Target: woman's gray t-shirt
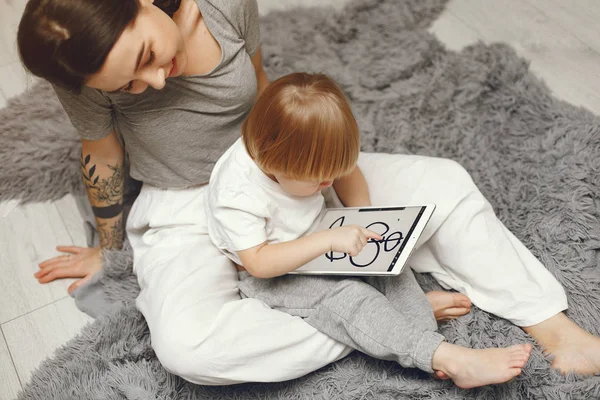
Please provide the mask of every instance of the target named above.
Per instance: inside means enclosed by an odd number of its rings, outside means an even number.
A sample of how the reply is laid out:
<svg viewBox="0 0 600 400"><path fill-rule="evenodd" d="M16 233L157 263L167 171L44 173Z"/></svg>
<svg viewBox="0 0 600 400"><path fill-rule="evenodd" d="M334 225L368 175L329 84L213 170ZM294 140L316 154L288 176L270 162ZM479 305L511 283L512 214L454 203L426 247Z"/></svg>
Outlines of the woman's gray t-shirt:
<svg viewBox="0 0 600 400"><path fill-rule="evenodd" d="M85 87L79 95L55 86L55 90L71 121L83 139L94 140L104 138L114 130L122 137L131 163L130 173L133 178L162 188L181 188L207 183L214 165L218 159L240 136L242 122L254 103L257 87L256 74L250 58L259 48L258 6L255 0L195 0L208 28L221 47L222 57L217 66L209 73L202 75L170 78L160 92L149 87L143 94L111 93Z"/></svg>

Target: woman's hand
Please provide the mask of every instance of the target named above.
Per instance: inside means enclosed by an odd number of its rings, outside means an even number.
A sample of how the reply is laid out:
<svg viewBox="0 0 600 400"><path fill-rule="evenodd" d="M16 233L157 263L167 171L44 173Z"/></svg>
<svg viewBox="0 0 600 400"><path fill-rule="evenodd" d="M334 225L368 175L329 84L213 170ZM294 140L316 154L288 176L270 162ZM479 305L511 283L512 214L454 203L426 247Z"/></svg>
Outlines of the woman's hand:
<svg viewBox="0 0 600 400"><path fill-rule="evenodd" d="M39 264L40 270L33 275L39 282L43 284L51 282L57 279L70 278L80 278L68 287L69 294L75 289L90 280L94 274L102 269L102 255L100 247L86 248L88 247L66 246L58 246L57 250L66 254L49 259Z"/></svg>
<svg viewBox="0 0 600 400"><path fill-rule="evenodd" d="M349 254L351 256L355 256L359 254L366 245L369 239L382 240L382 237L378 234L363 227L356 225L347 226L331 229L327 231L330 244L331 251Z"/></svg>

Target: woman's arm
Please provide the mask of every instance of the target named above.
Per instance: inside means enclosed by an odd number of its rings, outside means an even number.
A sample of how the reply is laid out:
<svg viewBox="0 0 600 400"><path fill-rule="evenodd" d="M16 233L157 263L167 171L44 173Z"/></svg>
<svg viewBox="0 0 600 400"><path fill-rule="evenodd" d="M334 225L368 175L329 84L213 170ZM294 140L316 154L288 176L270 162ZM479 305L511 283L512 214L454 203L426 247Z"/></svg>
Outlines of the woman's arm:
<svg viewBox="0 0 600 400"><path fill-rule="evenodd" d="M122 215L123 193L123 150L114 132L108 136L99 140L82 140L82 147L81 168L84 181L88 190L88 197L96 217L97 227L102 248L120 249L123 242L123 219ZM40 270L34 274L40 283L45 283L64 278L80 278L68 288L69 293L91 279L94 274L102 269L102 259L101 248L92 248L72 246L58 246L57 251L67 254L48 259L39 264Z"/></svg>
<svg viewBox="0 0 600 400"><path fill-rule="evenodd" d="M269 82L268 78L263 68L262 61L261 49L260 46L251 59L253 65L255 70L257 82L257 99L264 89L268 86Z"/></svg>
<svg viewBox="0 0 600 400"><path fill-rule="evenodd" d="M356 166L354 170L348 175L335 181L333 186L339 198L346 207L355 207L370 206L371 204L367 183L363 175L358 166Z"/></svg>
<svg viewBox="0 0 600 400"><path fill-rule="evenodd" d="M84 182L87 188L88 197L94 213L100 238L101 248L120 249L123 243L123 217L122 213L123 205L124 169L124 151L114 131L109 136L99 140L82 140L82 147L81 170Z"/></svg>

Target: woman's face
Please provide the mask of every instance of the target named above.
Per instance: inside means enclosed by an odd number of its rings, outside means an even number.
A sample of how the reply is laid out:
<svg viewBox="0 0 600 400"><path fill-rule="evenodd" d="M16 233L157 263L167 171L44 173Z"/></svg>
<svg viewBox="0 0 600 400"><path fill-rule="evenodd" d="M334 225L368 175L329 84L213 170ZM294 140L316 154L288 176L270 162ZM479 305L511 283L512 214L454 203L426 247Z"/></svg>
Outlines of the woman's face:
<svg viewBox="0 0 600 400"><path fill-rule="evenodd" d="M177 76L185 69L187 62L187 56L182 35L178 27L172 19L161 10L152 4L153 0L140 0L140 11L134 22L126 28L113 47L100 71L90 77L86 82L86 86L110 92L119 91L124 91L134 94L142 93L149 86L160 91L165 85L165 81L168 77Z"/></svg>

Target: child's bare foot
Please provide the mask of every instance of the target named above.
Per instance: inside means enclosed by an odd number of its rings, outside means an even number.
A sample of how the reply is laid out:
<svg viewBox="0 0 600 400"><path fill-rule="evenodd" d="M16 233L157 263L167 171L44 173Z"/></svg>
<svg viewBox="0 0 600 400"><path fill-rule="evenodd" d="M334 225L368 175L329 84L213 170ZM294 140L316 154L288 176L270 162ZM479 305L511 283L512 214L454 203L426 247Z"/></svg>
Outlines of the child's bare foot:
<svg viewBox="0 0 600 400"><path fill-rule="evenodd" d="M437 321L445 321L453 319L466 314L470 311L471 303L468 297L459 293L440 291L432 291L425 294L434 312L434 315Z"/></svg>
<svg viewBox="0 0 600 400"><path fill-rule="evenodd" d="M469 349L443 342L434 354L432 366L434 370L444 372L436 375L443 379L447 376L458 386L465 389L506 382L519 375L529 358L532 348L531 344L522 344L511 346L507 348L477 349Z"/></svg>
<svg viewBox="0 0 600 400"><path fill-rule="evenodd" d="M530 327L522 328L528 333L537 340L540 345L545 348L545 353L554 357L552 361L552 366L564 373L571 372L587 375L600 374L600 339L584 330L566 317L563 313L560 313L539 324Z"/></svg>

